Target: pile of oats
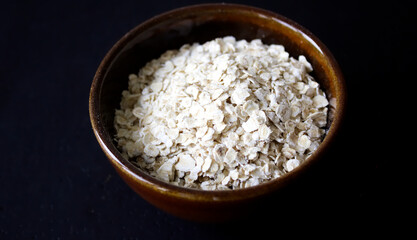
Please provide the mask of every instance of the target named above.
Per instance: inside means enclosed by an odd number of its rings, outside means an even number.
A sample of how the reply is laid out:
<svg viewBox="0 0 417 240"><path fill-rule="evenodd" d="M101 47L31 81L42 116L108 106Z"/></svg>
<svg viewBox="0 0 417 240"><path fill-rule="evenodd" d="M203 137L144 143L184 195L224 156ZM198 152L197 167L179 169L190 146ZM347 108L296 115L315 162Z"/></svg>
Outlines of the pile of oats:
<svg viewBox="0 0 417 240"><path fill-rule="evenodd" d="M115 118L116 140L125 157L130 159L139 167L157 178L176 185L207 190L237 189L253 186L281 176L294 169L315 151L324 137L329 102L317 82L307 73L313 70L311 65L304 56L299 56L297 60L289 56L282 45L264 45L259 39L248 42L244 40L236 41L235 37L223 37L202 44L184 45L178 50L167 51L158 58L147 63L138 73L129 75L129 89L122 92L121 109L116 110Z"/></svg>

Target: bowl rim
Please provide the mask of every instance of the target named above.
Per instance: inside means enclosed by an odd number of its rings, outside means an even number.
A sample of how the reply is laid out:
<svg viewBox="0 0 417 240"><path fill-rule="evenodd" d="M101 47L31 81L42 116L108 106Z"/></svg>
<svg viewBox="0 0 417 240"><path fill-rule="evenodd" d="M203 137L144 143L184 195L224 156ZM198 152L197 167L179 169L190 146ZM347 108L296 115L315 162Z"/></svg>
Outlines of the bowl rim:
<svg viewBox="0 0 417 240"><path fill-rule="evenodd" d="M89 99L89 114L92 127L94 134L102 149L115 168L123 171L141 185L169 196L188 200L211 201L232 201L243 198L247 199L254 198L279 189L286 182L290 181L309 168L309 166L318 161L334 140L342 124L346 110L346 84L340 68L337 62L332 54L322 42L308 30L297 23L277 13L256 7L240 4L218 3L211 3L207 4L197 4L174 9L155 16L141 23L130 30L120 39L114 44L104 57L97 69L91 85ZM123 48L139 33L143 30L156 24L179 14L185 14L191 12L212 10L221 11L233 10L256 13L259 17L270 18L300 33L311 42L317 50L321 52L335 73L338 90L337 105L331 125L323 141L311 156L299 166L290 172L278 178L267 181L255 186L244 188L229 190L204 190L177 186L158 179L141 170L128 160L123 157L115 145L108 139L114 139L106 131L100 116L100 94L102 84L107 71L111 66L112 61L116 58Z"/></svg>

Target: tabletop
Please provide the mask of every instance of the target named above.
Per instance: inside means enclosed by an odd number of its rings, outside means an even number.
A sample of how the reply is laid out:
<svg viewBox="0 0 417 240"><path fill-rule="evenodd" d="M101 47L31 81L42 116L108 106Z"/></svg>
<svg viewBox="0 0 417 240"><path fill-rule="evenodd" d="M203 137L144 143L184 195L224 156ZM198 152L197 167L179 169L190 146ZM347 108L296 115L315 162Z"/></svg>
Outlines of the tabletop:
<svg viewBox="0 0 417 240"><path fill-rule="evenodd" d="M235 239L247 236L267 236L284 233L299 234L289 229L313 227L315 232L327 232L328 228L347 227L351 229L367 229L369 222L390 222L386 214L396 212L396 206L390 199L402 197L391 175L399 160L391 146L396 140L387 136L402 125L394 125L396 106L392 98L395 91L392 85L407 77L413 63L409 50L417 29L410 26L412 8L399 1L390 4L359 1L233 1L228 2L245 4L266 9L283 15L306 27L328 47L340 65L348 87L348 108L344 130L335 151L335 158L307 181L298 183L289 200L278 202L276 208L266 212L257 219L251 218L223 223L200 223L181 219L157 209L132 191L116 173L100 148L92 132L88 111L88 99L91 82L100 61L115 42L136 25L156 15L175 8L209 1L113 1L9 1L3 2L0 11L0 130L3 135L0 146L0 239Z"/></svg>

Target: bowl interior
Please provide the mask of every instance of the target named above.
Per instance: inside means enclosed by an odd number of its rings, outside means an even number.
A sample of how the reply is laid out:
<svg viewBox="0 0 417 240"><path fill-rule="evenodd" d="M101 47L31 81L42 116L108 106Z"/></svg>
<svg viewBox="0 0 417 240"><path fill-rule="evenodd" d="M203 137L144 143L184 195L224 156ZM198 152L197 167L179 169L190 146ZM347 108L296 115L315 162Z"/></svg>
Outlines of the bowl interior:
<svg viewBox="0 0 417 240"><path fill-rule="evenodd" d="M117 151L117 145L113 138L116 132L113 123L115 109L120 108L121 92L128 87L128 74L137 72L147 62L158 57L164 52L170 49L177 49L186 43L192 43L196 42L203 43L218 37L233 35L236 39L260 39L266 44L282 44L292 57L297 57L301 54L305 56L314 68L313 76L321 85L327 95L336 98L336 112L341 104L338 99L343 92L340 86L340 76L337 65L328 51L313 35L295 23L279 15L266 11L249 7L230 5L208 5L185 8L173 11L153 18L135 28L123 37L111 50L107 55L100 66L95 78L98 97L97 109L99 118L99 129L101 140L106 143L107 148L117 156L121 156Z"/></svg>

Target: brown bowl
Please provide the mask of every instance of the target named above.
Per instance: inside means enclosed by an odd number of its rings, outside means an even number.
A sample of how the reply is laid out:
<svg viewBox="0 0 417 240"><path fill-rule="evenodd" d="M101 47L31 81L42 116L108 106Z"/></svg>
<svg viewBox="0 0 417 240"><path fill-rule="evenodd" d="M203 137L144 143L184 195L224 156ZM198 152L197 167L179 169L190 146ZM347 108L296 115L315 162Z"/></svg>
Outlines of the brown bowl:
<svg viewBox="0 0 417 240"><path fill-rule="evenodd" d="M265 197L278 192L303 173L309 171L313 164L324 158L340 128L345 110L346 89L342 74L337 63L328 49L311 33L296 23L284 17L272 12L248 6L229 4L205 4L180 8L157 16L137 26L121 38L110 50L101 63L94 77L91 88L89 102L90 118L95 135L101 147L116 170L129 186L143 198L152 204L170 213L184 218L198 220L213 220L226 219L237 216L263 201ZM127 75L136 72L147 62L155 58L167 50L176 49L186 43L203 42L228 35L232 35L237 39L251 40L259 38L266 44L282 44L291 56L296 57L301 54L307 58L314 68L313 75L328 95L336 99L335 111L328 133L320 146L309 158L293 171L277 179L249 188L227 191L208 191L178 187L159 180L139 169L121 155L114 140L115 132L113 121L116 108L120 107L121 92L128 87Z"/></svg>

